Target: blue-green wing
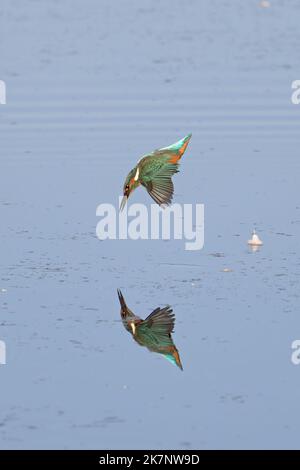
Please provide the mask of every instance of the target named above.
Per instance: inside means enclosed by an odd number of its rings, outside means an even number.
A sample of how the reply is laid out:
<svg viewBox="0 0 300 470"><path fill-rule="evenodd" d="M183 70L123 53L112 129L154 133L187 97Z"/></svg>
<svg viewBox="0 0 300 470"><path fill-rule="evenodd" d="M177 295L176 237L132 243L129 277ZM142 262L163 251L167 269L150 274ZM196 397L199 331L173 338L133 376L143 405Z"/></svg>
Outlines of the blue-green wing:
<svg viewBox="0 0 300 470"><path fill-rule="evenodd" d="M167 205L171 204L174 191L173 183L171 177L178 172L178 163L173 163L169 160L173 157L167 152L156 151L155 154L145 157L145 161L141 161L141 182L155 202L160 205Z"/></svg>
<svg viewBox="0 0 300 470"><path fill-rule="evenodd" d="M166 348L168 349L174 345L171 335L174 329L175 318L171 308L168 306L162 309L157 308L143 321L139 324L135 339L141 344L156 352L163 352Z"/></svg>

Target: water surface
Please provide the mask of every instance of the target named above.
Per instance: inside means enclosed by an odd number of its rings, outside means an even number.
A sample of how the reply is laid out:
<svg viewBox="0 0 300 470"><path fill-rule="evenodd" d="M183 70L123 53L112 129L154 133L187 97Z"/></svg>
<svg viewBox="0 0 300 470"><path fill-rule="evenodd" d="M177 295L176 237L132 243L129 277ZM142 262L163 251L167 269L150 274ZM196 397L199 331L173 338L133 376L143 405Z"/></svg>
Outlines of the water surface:
<svg viewBox="0 0 300 470"><path fill-rule="evenodd" d="M299 107L291 104L291 82L298 78L298 64L300 4L295 0L271 1L271 8L261 8L258 1L237 2L233 0L143 2L71 1L3 0L0 13L1 59L0 78L7 82L7 106L0 106L0 198L1 244L0 288L8 290L0 293L0 338L7 344L7 365L1 367L0 448L21 448L120 448L298 448L299 369L291 363L291 342L299 338L300 214L299 181ZM99 241L96 237L96 206L103 201L117 204L125 176L142 154L175 141L192 131L192 141L182 161L180 173L174 177L176 203L205 203L205 246L201 252L186 252L182 241ZM184 373L161 357L138 347L121 327L116 289L121 288L132 310L144 318L156 307L170 304L176 315L176 329L173 336L184 366ZM256 254L246 246L254 226L265 244ZM145 191L137 190L131 202L152 203Z"/></svg>

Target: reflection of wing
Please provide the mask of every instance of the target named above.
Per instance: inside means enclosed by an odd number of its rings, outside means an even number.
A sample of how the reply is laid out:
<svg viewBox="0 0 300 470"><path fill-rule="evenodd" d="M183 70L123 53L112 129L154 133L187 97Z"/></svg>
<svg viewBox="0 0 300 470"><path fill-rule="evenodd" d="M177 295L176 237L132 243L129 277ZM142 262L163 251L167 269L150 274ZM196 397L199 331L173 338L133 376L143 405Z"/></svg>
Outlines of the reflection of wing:
<svg viewBox="0 0 300 470"><path fill-rule="evenodd" d="M134 336L134 339L142 346L147 347L150 351L160 353L166 353L175 346L174 345L172 338L169 336L158 335L150 331L143 331L139 330Z"/></svg>
<svg viewBox="0 0 300 470"><path fill-rule="evenodd" d="M171 334L174 330L175 320L175 316L171 307L168 305L161 309L157 308L144 320L142 324L148 328L149 328L154 332L159 334L163 333L164 334Z"/></svg>
<svg viewBox="0 0 300 470"><path fill-rule="evenodd" d="M138 323L135 333L133 337L137 343L148 348L152 352L163 354L166 358L176 365L182 370L182 366L178 351L172 339L171 334L174 331L175 317L170 306L167 306L161 309L157 307L146 319Z"/></svg>
<svg viewBox="0 0 300 470"><path fill-rule="evenodd" d="M134 337L139 344L147 347L151 351L164 353L165 352L169 352L174 346L171 334L174 328L175 317L172 313L172 309L168 306L162 309L157 308L143 321L139 325Z"/></svg>

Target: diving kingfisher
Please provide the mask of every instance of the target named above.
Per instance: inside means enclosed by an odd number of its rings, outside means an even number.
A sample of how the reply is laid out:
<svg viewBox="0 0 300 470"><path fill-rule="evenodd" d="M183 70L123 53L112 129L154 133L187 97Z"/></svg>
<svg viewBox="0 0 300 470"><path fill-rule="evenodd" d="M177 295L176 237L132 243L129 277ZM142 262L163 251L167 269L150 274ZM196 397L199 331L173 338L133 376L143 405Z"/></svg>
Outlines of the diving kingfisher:
<svg viewBox="0 0 300 470"><path fill-rule="evenodd" d="M130 194L140 185L144 186L149 194L157 204L164 207L170 205L172 200L174 189L172 180L172 176L179 171L179 162L187 147L192 134L190 134L172 145L156 150L149 154L145 155L139 160L137 164L129 173L125 181L123 191L123 198L120 207L121 212L125 206Z"/></svg>
<svg viewBox="0 0 300 470"><path fill-rule="evenodd" d="M147 347L150 351L159 353L163 355L171 362L183 370L183 369L178 351L170 334L174 331L175 317L171 308L168 304L165 308L157 308L144 320L134 314L127 306L121 291L118 289L118 295L121 307L121 316L123 324L126 330L131 333L134 339L139 345Z"/></svg>

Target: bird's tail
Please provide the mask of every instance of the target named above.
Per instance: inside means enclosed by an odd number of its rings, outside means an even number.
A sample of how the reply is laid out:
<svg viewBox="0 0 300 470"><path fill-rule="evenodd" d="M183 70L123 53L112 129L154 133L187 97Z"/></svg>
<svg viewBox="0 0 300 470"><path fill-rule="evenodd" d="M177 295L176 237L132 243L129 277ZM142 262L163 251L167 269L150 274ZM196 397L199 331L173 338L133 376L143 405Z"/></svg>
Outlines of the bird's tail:
<svg viewBox="0 0 300 470"><path fill-rule="evenodd" d="M182 370L183 370L183 367L180 358L179 353L176 347L174 346L170 352L171 353L165 354L164 353L165 358L171 362L176 365Z"/></svg>
<svg viewBox="0 0 300 470"><path fill-rule="evenodd" d="M185 151L192 136L192 134L188 134L187 136L173 144L166 148L166 149L170 150L175 153L170 157L169 163L177 163L181 158Z"/></svg>

